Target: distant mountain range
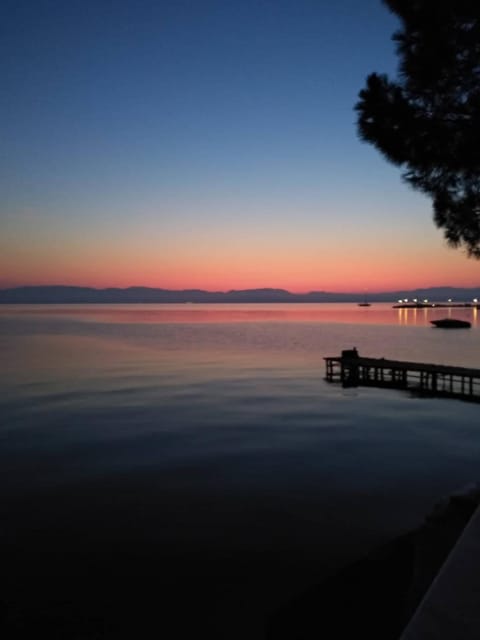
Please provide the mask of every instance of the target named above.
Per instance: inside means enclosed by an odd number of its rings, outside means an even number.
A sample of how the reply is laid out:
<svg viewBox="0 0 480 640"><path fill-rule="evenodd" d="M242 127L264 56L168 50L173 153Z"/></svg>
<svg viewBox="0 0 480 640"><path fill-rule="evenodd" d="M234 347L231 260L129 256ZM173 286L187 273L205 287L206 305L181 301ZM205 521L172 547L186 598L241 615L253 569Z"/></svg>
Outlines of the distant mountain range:
<svg viewBox="0 0 480 640"><path fill-rule="evenodd" d="M0 290L0 304L27 304L106 303L224 303L335 302L362 302L365 298L365 294L353 293L340 293L319 291L297 294L281 289L266 288L241 290L232 290L225 292L211 292L197 289L175 290L141 287L94 289L94 288L57 285L59 286L27 286ZM373 293L367 295L368 302L396 302L400 299L427 299L433 302L444 302L450 298L454 301L469 302L475 298L480 299L480 287L474 288L436 287L420 289Z"/></svg>

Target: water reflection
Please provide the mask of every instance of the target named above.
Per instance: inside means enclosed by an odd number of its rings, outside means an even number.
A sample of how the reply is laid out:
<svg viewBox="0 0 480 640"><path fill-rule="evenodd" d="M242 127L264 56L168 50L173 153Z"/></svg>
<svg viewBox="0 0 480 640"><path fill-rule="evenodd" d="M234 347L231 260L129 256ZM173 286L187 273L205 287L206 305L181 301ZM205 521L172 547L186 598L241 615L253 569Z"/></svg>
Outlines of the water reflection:
<svg viewBox="0 0 480 640"><path fill-rule="evenodd" d="M139 603L147 590L153 599L152 615L163 624L170 610L197 611L191 618L209 638L223 637L232 620L244 620L245 611L258 612L259 621L300 587L309 585L389 539L419 524L438 497L477 479L480 454L477 406L434 399L419 399L391 390L366 388L346 389L324 382L324 357L355 345L363 355L478 367L476 331L446 332L429 328L429 320L447 311L393 309L388 304L359 309L356 305L294 305L145 305L0 307L0 440L3 569L5 592L15 579L31 588L33 602L50 581L54 606L77 589L79 607L90 613L85 597L93 589L112 595L113 611L129 608L136 623L144 617ZM219 635L212 634L209 616L226 620ZM115 588L121 591L128 605L119 607ZM162 588L171 595L167 606L158 595ZM250 627L236 637L253 637Z"/></svg>
<svg viewBox="0 0 480 640"><path fill-rule="evenodd" d="M454 318L469 321L473 327L478 327L478 311L476 307L430 307L426 308L398 308L393 310L397 312L398 324L408 326L430 326L432 320L437 320L443 318Z"/></svg>
<svg viewBox="0 0 480 640"><path fill-rule="evenodd" d="M395 308L389 303L378 303L366 308L352 303L316 303L312 304L290 303L271 303L267 304L175 304L49 305L5 305L0 308L0 317L58 317L69 318L81 321L92 321L104 323L179 323L302 322L366 324L393 324L408 326L430 326L430 321L444 317L454 317L471 321L473 327L478 327L478 311L476 307L456 308Z"/></svg>

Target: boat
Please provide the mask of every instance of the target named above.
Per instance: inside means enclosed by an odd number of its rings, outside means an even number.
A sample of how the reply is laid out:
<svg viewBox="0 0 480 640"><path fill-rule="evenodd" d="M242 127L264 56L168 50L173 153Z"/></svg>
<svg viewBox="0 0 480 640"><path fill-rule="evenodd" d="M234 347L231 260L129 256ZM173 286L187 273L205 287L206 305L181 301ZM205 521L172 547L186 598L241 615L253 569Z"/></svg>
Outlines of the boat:
<svg viewBox="0 0 480 640"><path fill-rule="evenodd" d="M367 307L371 306L371 303L365 302L362 302L358 303L358 306L363 307Z"/></svg>
<svg viewBox="0 0 480 640"><path fill-rule="evenodd" d="M467 321L463 320L456 319L450 318L446 318L442 319L429 321L436 327L439 328L471 328L471 323Z"/></svg>

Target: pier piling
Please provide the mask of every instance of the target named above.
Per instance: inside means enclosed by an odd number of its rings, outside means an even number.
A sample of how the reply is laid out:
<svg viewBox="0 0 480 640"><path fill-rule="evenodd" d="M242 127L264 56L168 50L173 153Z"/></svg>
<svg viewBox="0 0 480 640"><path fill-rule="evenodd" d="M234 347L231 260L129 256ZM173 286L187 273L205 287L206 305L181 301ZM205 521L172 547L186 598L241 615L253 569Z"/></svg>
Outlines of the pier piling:
<svg viewBox="0 0 480 640"><path fill-rule="evenodd" d="M378 358L361 357L355 349L342 351L340 356L324 358L326 365L326 381L331 382L339 382L344 386L367 386L384 387L408 390L427 395L449 397L480 402L480 369L474 369L444 365L401 361Z"/></svg>

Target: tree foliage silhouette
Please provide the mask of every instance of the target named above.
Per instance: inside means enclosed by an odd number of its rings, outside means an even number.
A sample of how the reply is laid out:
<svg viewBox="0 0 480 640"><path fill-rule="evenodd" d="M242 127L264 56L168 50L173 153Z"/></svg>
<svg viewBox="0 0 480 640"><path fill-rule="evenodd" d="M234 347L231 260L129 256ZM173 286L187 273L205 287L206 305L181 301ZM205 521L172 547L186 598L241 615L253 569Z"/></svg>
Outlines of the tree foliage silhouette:
<svg viewBox="0 0 480 640"><path fill-rule="evenodd" d="M446 240L452 246L465 248L469 256L480 258L480 0L382 0L400 18L401 28L393 36L399 61L398 78L393 81L385 75L370 73L355 108L358 113L358 131L361 139L374 145L389 161L403 168L403 177L408 184L432 197L435 224L443 229Z"/></svg>

